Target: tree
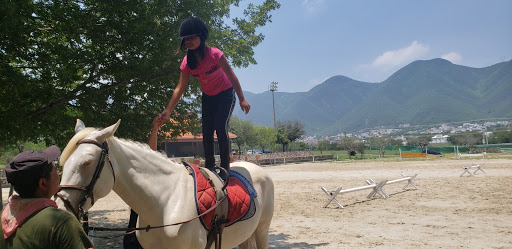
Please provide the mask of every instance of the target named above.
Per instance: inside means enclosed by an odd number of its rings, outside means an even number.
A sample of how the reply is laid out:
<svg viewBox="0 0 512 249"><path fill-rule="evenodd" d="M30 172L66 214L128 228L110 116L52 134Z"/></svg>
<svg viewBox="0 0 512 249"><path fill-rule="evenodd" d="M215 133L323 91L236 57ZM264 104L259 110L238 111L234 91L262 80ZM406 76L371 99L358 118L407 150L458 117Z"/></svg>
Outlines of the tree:
<svg viewBox="0 0 512 249"><path fill-rule="evenodd" d="M348 154L350 157L356 154L356 146L359 141L357 138L349 137L343 137L341 141L340 140L340 145L341 149L346 150Z"/></svg>
<svg viewBox="0 0 512 249"><path fill-rule="evenodd" d="M262 150L267 149L272 147L272 146L276 141L276 134L275 130L271 127L261 126L255 126L254 129L255 129L256 137L256 143Z"/></svg>
<svg viewBox="0 0 512 249"><path fill-rule="evenodd" d="M234 115L231 119L230 124L230 132L231 132L238 136L233 141L237 146L239 151L242 151L242 146L249 145L247 146L252 146L256 144L256 132L253 124L251 120L246 121L242 120L235 116Z"/></svg>
<svg viewBox="0 0 512 249"><path fill-rule="evenodd" d="M240 0L214 1L199 0L195 1L48 1L37 0L28 1L6 0L0 6L0 123L0 141L6 144L18 144L28 141L35 141L44 138L46 143L53 143L63 146L72 135L76 118L80 118L87 124L106 127L121 118L122 122L116 134L122 137L145 141L153 119L166 105L179 78L179 67L183 54L174 53L180 44L178 33L180 22L191 16L201 18L210 28L209 45L220 48L235 67L245 67L256 63L253 48L263 41L264 36L255 30L271 21L270 12L281 6L274 0L266 0L259 7L250 3L241 18L230 18L230 8L239 4ZM173 137L187 129L184 124L185 119L199 112L201 91L197 81L193 81L183 97L189 101L180 101L172 117L175 122L166 124L166 130L172 130Z"/></svg>
<svg viewBox="0 0 512 249"><path fill-rule="evenodd" d="M376 147L379 152L379 157L384 157L385 151L385 147L392 144L391 140L393 140L389 138L377 137L373 137L369 139L371 145Z"/></svg>
<svg viewBox="0 0 512 249"><path fill-rule="evenodd" d="M282 151L284 152L286 151L286 147L290 142L290 141L287 136L286 136L284 127L277 127L276 139L276 143L281 144L282 146Z"/></svg>
<svg viewBox="0 0 512 249"><path fill-rule="evenodd" d="M365 151L367 147L367 145L362 141L358 142L356 142L355 145L355 151L357 151L360 155L361 159L364 158Z"/></svg>
<svg viewBox="0 0 512 249"><path fill-rule="evenodd" d="M309 145L303 142L293 142L289 144L289 150L294 151L305 151L309 149L310 147Z"/></svg>
<svg viewBox="0 0 512 249"><path fill-rule="evenodd" d="M409 138L407 144L410 146L416 146L420 147L421 152L430 142L431 140L431 137L427 136L421 136L417 137L413 137Z"/></svg>
<svg viewBox="0 0 512 249"><path fill-rule="evenodd" d="M455 145L461 145L465 146L469 149L471 147L472 147L477 144L480 138L480 136L479 134L475 134L470 132L466 132L466 133L459 134L450 136L449 139L450 142Z"/></svg>
<svg viewBox="0 0 512 249"><path fill-rule="evenodd" d="M277 121L276 125L277 133L277 143L282 144L283 152L287 151L287 147L290 142L293 142L300 137L305 134L304 128L303 124L297 121L291 122L293 121L284 121L286 122Z"/></svg>
<svg viewBox="0 0 512 249"><path fill-rule="evenodd" d="M490 143L498 144L499 143L511 143L512 141L512 132L510 131L498 131L500 132L496 132L495 136L494 136L489 139L490 141Z"/></svg>
<svg viewBox="0 0 512 249"><path fill-rule="evenodd" d="M320 149L321 154L323 154L323 151L328 149L330 145L330 142L327 140L322 140L318 142L317 147L319 151Z"/></svg>

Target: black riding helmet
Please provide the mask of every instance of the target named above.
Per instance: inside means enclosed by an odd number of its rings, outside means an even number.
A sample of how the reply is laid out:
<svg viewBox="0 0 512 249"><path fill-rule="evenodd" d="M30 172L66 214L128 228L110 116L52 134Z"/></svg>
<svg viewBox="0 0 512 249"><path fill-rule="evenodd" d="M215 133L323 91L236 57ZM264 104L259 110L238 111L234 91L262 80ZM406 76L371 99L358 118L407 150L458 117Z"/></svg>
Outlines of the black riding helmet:
<svg viewBox="0 0 512 249"><path fill-rule="evenodd" d="M197 36L201 37L201 39L205 41L208 37L208 29L204 22L199 19L192 17L191 17L182 22L179 31L179 39L182 40L188 37L193 36Z"/></svg>

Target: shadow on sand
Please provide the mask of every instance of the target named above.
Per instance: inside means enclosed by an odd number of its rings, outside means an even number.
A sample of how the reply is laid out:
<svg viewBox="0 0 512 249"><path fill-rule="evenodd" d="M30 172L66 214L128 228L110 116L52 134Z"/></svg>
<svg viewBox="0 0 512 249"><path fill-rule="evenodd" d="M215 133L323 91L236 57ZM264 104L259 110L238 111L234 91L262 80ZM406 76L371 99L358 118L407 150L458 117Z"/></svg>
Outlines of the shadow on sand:
<svg viewBox="0 0 512 249"><path fill-rule="evenodd" d="M329 245L329 243L324 243L312 244L304 242L295 242L289 241L291 236L287 234L279 233L276 231L270 231L269 240L269 249L311 249L323 246ZM120 231L101 231L95 230L93 234L95 246L99 248L104 248L115 249L122 248L122 237L124 236L124 232ZM91 227L100 228L106 227L113 228L126 228L128 221L128 217L125 219L121 219L115 222L107 219L109 213L126 212L123 210L101 210L97 211L91 211L89 214L89 218L93 217L91 223Z"/></svg>
<svg viewBox="0 0 512 249"><path fill-rule="evenodd" d="M305 249L316 248L320 246L325 246L329 244L330 243L325 243L311 244L304 242L292 242L288 241L290 235L280 233L278 234L272 234L272 232L276 232L272 230L270 235L269 236L269 249L286 249L290 248L297 249Z"/></svg>

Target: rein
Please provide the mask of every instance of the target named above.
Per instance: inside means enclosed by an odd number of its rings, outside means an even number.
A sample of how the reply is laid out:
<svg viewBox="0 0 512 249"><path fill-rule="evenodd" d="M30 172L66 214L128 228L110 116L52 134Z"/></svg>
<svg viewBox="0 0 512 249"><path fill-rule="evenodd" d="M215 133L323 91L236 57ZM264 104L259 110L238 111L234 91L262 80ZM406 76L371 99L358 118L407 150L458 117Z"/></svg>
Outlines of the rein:
<svg viewBox="0 0 512 249"><path fill-rule="evenodd" d="M226 195L221 198L221 199L216 201L216 202L213 206L206 210L202 213L190 219L183 221L170 224L163 225L157 226L153 226L149 225L145 227L129 228L119 228L97 227L88 227L92 230L97 231L123 231L127 232L124 234L130 234L135 232L136 231L144 230L147 232L152 229L162 228L170 226L174 226L184 224L190 222L203 216L209 213L217 208L228 196ZM229 184L229 180L228 179L224 184L221 189L223 192ZM225 171L223 172L227 172L225 169L218 167L219 169Z"/></svg>
<svg viewBox="0 0 512 249"><path fill-rule="evenodd" d="M99 160L92 178L89 184L85 187L77 185L60 185L59 191L55 194L55 198L60 198L68 209L72 210L73 213L79 221L82 215L86 221L87 219L87 213L83 211L83 207L88 199L91 198L91 206L94 205L94 195L93 193L94 187L103 169L105 163L105 159L108 155L108 144L106 141L102 144L99 144L97 141L89 139L85 139L78 142L77 145L84 144L92 144L97 146L102 149ZM68 189L84 191L85 195L80 202L77 211L73 206L69 200L64 196L59 193L62 189ZM115 184L115 173L112 164L109 159L110 165L114 179ZM84 224L84 229L89 230L86 228Z"/></svg>
<svg viewBox="0 0 512 249"><path fill-rule="evenodd" d="M110 237L111 238L131 234L137 231L143 230L147 232L150 230L160 228L164 228L169 226L173 226L180 225L190 222L199 218L215 210L221 203L227 199L228 195L224 195L221 199L216 201L216 202L213 206L206 210L202 213L194 217L187 220L174 223L170 224L155 226L147 225L146 227L126 228L120 228L98 227L92 227L86 226L93 231L123 231L126 232L122 235L114 236ZM229 180L224 183L221 189L224 192L229 183ZM219 167L219 169L223 170L227 172L225 169ZM110 238L106 237L96 236L101 238ZM189 173L190 171L192 169L189 169Z"/></svg>
<svg viewBox="0 0 512 249"><path fill-rule="evenodd" d="M224 196L221 200L215 202L217 203L201 214L194 217L188 220L175 223L157 226L153 226L149 225L145 227L129 228L119 228L97 227L90 227L91 230L98 231L126 231L125 235L126 234L130 234L136 231L140 230L144 230L147 232L152 229L163 228L165 227L179 225L184 224L199 218L205 215L214 210L228 197Z"/></svg>

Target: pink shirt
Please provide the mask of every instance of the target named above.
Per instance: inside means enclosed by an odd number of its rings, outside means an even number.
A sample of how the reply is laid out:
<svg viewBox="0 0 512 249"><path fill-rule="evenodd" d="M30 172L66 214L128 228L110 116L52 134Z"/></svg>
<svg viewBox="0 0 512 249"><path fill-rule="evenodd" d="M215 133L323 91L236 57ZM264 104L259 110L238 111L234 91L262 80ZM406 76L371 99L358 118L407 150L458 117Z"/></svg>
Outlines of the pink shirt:
<svg viewBox="0 0 512 249"><path fill-rule="evenodd" d="M204 57L200 64L196 69L192 70L188 67L187 62L187 56L185 56L180 67L180 68L184 73L191 74L199 81L203 92L204 93L210 96L218 95L217 94L232 87L232 85L230 81L222 69L219 65L219 61L223 54L223 52L216 48L212 47L205 46L205 52Z"/></svg>

